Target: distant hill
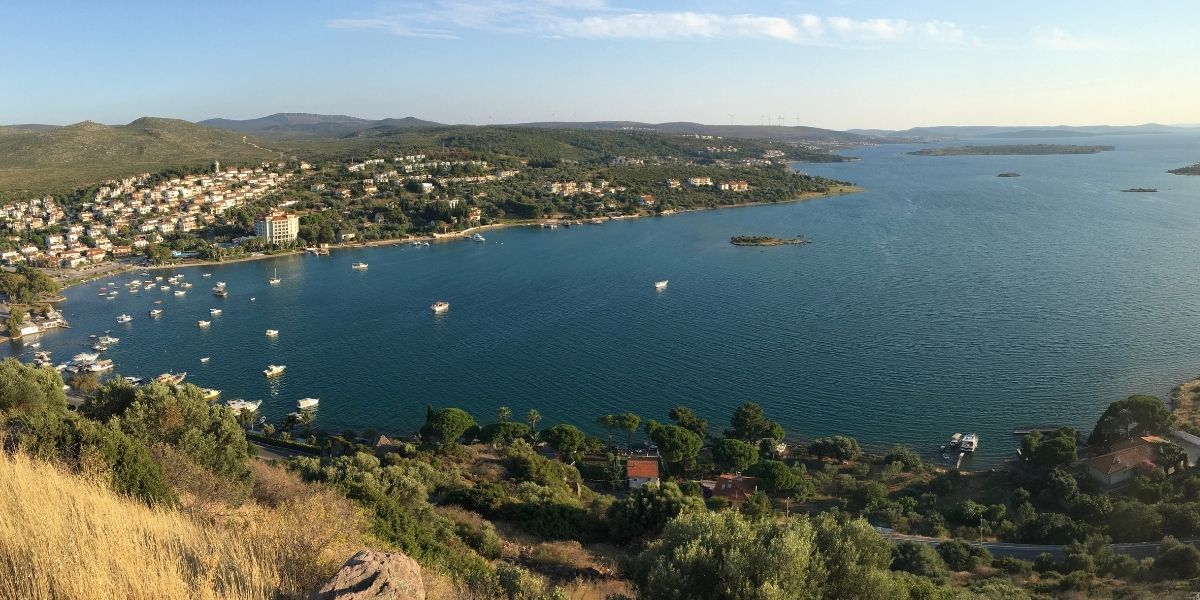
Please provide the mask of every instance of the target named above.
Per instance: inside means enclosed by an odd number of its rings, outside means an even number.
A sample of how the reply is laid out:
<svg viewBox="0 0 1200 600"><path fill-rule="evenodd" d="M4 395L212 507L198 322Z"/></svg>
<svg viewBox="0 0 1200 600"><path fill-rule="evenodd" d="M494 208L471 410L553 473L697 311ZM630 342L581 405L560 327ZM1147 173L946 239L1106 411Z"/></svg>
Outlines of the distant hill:
<svg viewBox="0 0 1200 600"><path fill-rule="evenodd" d="M243 141L243 134L198 125L184 120L143 117L126 125L110 126L88 121L61 127L38 128L0 127L0 197L18 197L22 195L66 190L111 178L175 167L201 166L214 160L230 163L261 161L277 157L276 152L251 145L255 140Z"/></svg>
<svg viewBox="0 0 1200 600"><path fill-rule="evenodd" d="M809 142L814 143L859 144L879 141L869 136L821 128L802 126L792 126L714 125L686 122L650 123L627 121L597 121L593 122L544 122L522 123L517 126L540 128L601 130L637 130L668 134L684 134L709 135L730 138L778 141L788 143L798 143Z"/></svg>
<svg viewBox="0 0 1200 600"><path fill-rule="evenodd" d="M305 113L277 113L272 115L255 119L239 120L217 118L200 121L200 125L251 134L267 139L276 140L280 139L337 138L353 135L359 132L380 127L407 128L438 127L442 124L410 117L373 120L341 115L324 115Z"/></svg>
<svg viewBox="0 0 1200 600"><path fill-rule="evenodd" d="M881 134L891 138L930 139L953 139L986 137L991 138L1014 138L1084 137L1097 135L1154 134L1170 133L1180 128L1152 123L1132 126L1058 126L1036 127L974 126L942 126L918 127Z"/></svg>

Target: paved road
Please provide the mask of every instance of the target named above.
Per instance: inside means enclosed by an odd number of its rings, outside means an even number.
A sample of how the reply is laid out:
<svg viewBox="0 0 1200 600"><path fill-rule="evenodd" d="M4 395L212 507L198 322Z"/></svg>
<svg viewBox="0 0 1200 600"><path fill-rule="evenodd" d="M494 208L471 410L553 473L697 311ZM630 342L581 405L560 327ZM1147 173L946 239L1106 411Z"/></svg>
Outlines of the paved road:
<svg viewBox="0 0 1200 600"><path fill-rule="evenodd" d="M256 458L263 460L286 460L294 457L303 456L312 456L311 454L287 448L263 444L252 440L248 440L257 451Z"/></svg>
<svg viewBox="0 0 1200 600"><path fill-rule="evenodd" d="M1032 560L1042 553L1049 553L1058 560L1065 559L1065 550L1063 545L1048 545L990 542L982 544L996 557L1011 556L1026 560ZM1130 543L1110 544L1109 547L1119 554L1125 554L1139 559L1156 556L1161 542L1142 542L1140 543ZM941 538L901 534L876 528L882 536L895 542L910 541L935 546L948 540ZM1200 540L1182 540L1186 543L1197 544Z"/></svg>

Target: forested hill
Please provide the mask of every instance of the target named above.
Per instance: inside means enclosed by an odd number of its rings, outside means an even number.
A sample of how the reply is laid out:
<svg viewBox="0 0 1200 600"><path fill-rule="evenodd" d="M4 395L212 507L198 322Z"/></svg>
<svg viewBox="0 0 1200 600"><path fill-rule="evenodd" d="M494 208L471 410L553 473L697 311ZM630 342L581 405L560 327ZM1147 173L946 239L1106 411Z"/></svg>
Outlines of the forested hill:
<svg viewBox="0 0 1200 600"><path fill-rule="evenodd" d="M268 150L255 147L252 139L243 140L243 134L207 127L182 120L145 117L125 125L109 126L89 121L62 127L0 127L0 198L60 191L147 171L154 172L173 167L197 166L217 160L225 162L245 162L266 160L278 156Z"/></svg>
<svg viewBox="0 0 1200 600"><path fill-rule="evenodd" d="M457 149L503 155L538 161L584 161L608 158L644 159L660 157L707 159L750 159L763 157L764 153L775 151L794 160L814 162L836 162L848 159L831 153L803 148L782 142L726 138L722 139L701 139L693 136L673 135L642 131L562 129L509 126L450 126L423 128L384 126L365 130L339 140L309 140L278 143L281 150L318 159L375 155L384 156L433 149Z"/></svg>

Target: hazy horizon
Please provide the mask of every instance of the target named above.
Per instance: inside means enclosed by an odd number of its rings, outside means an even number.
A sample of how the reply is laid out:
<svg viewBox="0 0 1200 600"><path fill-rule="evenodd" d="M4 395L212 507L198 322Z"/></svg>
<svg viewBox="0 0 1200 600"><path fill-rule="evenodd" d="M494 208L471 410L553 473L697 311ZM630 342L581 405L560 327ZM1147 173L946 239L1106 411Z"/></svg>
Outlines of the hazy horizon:
<svg viewBox="0 0 1200 600"><path fill-rule="evenodd" d="M362 0L331 5L314 1L166 5L140 0L116 6L48 3L10 7L0 51L18 59L0 65L0 119L12 124L124 123L146 115L197 121L216 117L247 119L287 111L373 118L411 116L439 122L481 125L543 121L689 121L710 124L799 125L836 129L900 129L931 125L1070 126L1197 123L1200 112L1194 102L1200 83L1186 76L1200 50L1200 14L1164 0L1145 2L1136 9L1074 1L1048 5L1023 2L987 6L926 0L898 6L877 0L743 2L734 9L714 0L627 2L616 0L436 0L416 1Z"/></svg>

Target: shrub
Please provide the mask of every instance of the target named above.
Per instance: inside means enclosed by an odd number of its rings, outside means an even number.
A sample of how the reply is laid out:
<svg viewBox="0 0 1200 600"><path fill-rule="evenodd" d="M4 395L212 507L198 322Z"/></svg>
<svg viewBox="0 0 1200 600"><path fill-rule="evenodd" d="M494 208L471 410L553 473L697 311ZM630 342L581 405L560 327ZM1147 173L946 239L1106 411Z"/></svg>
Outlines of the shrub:
<svg viewBox="0 0 1200 600"><path fill-rule="evenodd" d="M982 564L991 564L991 555L985 548L968 544L964 540L952 539L941 543L937 547L937 552L950 569L956 571L970 571Z"/></svg>
<svg viewBox="0 0 1200 600"><path fill-rule="evenodd" d="M808 452L816 457L831 458L845 461L856 460L863 454L858 442L853 438L841 435L837 436L816 439L808 446Z"/></svg>
<svg viewBox="0 0 1200 600"><path fill-rule="evenodd" d="M503 505L508 501L509 495L506 488L499 484L483 482L467 488L460 488L450 491L445 498L446 503L457 505L472 511L491 516L498 514Z"/></svg>
<svg viewBox="0 0 1200 600"><path fill-rule="evenodd" d="M685 494L676 484L668 482L660 485L648 485L635 489L624 499L614 502L609 508L607 521L612 538L620 542L626 542L636 537L647 534L657 534L672 519L684 512L694 510L702 510L704 506L703 500L693 495Z"/></svg>
<svg viewBox="0 0 1200 600"><path fill-rule="evenodd" d="M509 422L490 424L483 427L480 431L480 440L485 443L501 445L508 445L518 439L528 438L531 434L529 426L523 423L509 421Z"/></svg>
<svg viewBox="0 0 1200 600"><path fill-rule="evenodd" d="M1059 567L1059 566L1053 555L1047 552L1039 553L1033 562L1033 569L1040 573L1046 573L1056 571Z"/></svg>
<svg viewBox="0 0 1200 600"><path fill-rule="evenodd" d="M1178 579L1191 579L1200 576L1200 550L1189 544L1181 544L1173 538L1166 538L1153 564L1153 572L1163 578Z"/></svg>
<svg viewBox="0 0 1200 600"><path fill-rule="evenodd" d="M938 583L944 582L947 574L945 564L938 552L928 545L908 541L897 544L893 549L892 570L903 571L929 578Z"/></svg>
<svg viewBox="0 0 1200 600"><path fill-rule="evenodd" d="M1011 575L1030 575L1033 571L1033 563L1028 561L1009 556L1005 556L993 560L992 566Z"/></svg>
<svg viewBox="0 0 1200 600"><path fill-rule="evenodd" d="M924 463L919 454L912 447L905 445L895 445L883 459L884 464L899 463L906 470L917 472L923 471L925 467Z"/></svg>

